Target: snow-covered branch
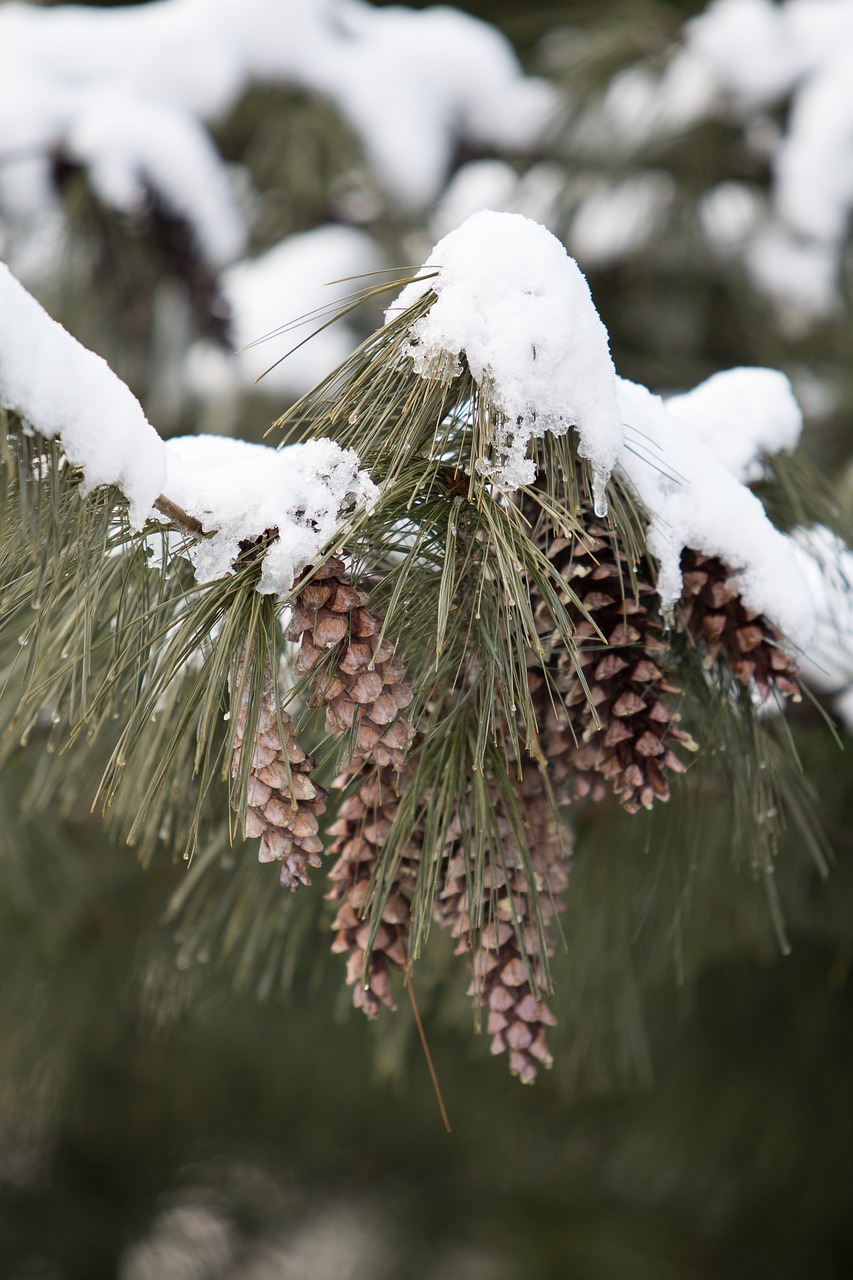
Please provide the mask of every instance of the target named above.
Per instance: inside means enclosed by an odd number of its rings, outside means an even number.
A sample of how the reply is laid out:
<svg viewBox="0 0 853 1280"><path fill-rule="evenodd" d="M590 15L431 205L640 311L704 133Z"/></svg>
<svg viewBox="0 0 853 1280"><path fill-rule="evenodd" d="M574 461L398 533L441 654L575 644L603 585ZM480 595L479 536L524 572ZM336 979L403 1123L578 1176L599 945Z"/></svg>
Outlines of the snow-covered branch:
<svg viewBox="0 0 853 1280"><path fill-rule="evenodd" d="M81 345L41 307L0 263L0 405L17 414L25 425L47 439L60 439L66 459L83 472L85 493L103 485L115 485L128 501L131 524L140 529L148 519L185 513L209 535L191 550L198 578L203 581L226 574L245 544L276 528L279 533L264 559L259 590L270 593L285 593L296 575L332 538L345 512L363 508L375 498L375 489L352 450L343 450L330 440L293 445L283 451L219 437L193 437L165 443L147 420L138 401L101 358Z"/></svg>

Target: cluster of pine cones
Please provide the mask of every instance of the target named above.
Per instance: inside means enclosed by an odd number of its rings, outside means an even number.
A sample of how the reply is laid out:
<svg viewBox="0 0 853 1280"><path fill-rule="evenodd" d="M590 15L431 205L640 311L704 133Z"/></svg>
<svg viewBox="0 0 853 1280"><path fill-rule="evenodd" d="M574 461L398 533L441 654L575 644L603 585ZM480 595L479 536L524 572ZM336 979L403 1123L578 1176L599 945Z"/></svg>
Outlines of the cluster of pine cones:
<svg viewBox="0 0 853 1280"><path fill-rule="evenodd" d="M725 661L733 676L761 696L797 696L796 669L767 620L744 607L733 572L718 559L687 550L683 557L684 591L673 629L665 629L655 607L655 586L626 557L613 530L587 510L584 535L557 537L549 527L534 536L568 589L562 600L575 624L576 656L570 658L543 600L533 599L540 651L528 656L528 677L546 769L532 759L517 762L515 823L495 789L492 809L502 854L476 883L470 812L460 812L446 834L433 919L451 932L470 967L470 995L484 1013L493 1054L507 1053L511 1072L528 1084L551 1062L546 1035L555 1018L542 996L548 960L555 944L553 924L567 886L573 835L560 811L614 795L630 814L668 800L672 777L685 771L684 753L697 747L680 723L677 687L666 678L674 635L682 633L699 648L706 668ZM355 1005L373 1019L382 1005L394 1008L391 972L409 973L412 901L423 869L426 814L420 810L395 848L393 881L378 922L369 915L384 847L411 777L418 740L406 712L413 699L402 663L382 635L382 620L348 581L344 563L334 557L309 574L297 597L286 639L299 643L295 669L310 678L310 701L325 708L327 732L347 738L347 768L335 784L345 792L330 830L334 858L327 897L337 904L332 950L344 956ZM246 835L261 837L260 860L279 860L282 884L292 889L309 882L308 868L320 866L319 817L327 796L310 778L313 761L300 749L290 720L276 705L269 677L253 755ZM241 759L245 718L238 725L234 768ZM524 842L518 841L518 814L524 826Z"/></svg>

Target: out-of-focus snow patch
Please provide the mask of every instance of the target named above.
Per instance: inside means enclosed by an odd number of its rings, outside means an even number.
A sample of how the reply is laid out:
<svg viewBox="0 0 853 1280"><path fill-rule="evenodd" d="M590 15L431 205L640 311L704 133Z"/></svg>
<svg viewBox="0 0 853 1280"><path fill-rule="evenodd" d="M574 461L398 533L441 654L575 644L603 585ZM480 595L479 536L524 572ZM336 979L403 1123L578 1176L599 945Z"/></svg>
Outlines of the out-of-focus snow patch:
<svg viewBox="0 0 853 1280"><path fill-rule="evenodd" d="M87 168L94 193L107 205L129 214L143 206L149 191L155 191L173 215L183 218L193 227L200 252L214 267L231 261L245 246L246 228L231 191L225 171L208 134L193 117L181 109L133 99L122 91L109 89L85 94L76 117L70 121L64 142L68 158Z"/></svg>
<svg viewBox="0 0 853 1280"><path fill-rule="evenodd" d="M853 207L853 0L713 0L701 14L685 23L682 42L659 73L645 63L627 68L613 78L599 105L580 113L572 142L586 154L608 153L622 157L712 118L740 128L746 145L769 162L773 176L768 202L760 201L740 183L726 183L706 193L699 201L699 222L713 251L742 260L752 283L778 310L782 327L794 337L837 312L842 251ZM593 238L608 244L593 203L588 220ZM572 244L583 261L591 261L575 237L586 233L583 224L573 232ZM786 101L790 106L782 126L774 115Z"/></svg>
<svg viewBox="0 0 853 1280"><path fill-rule="evenodd" d="M381 249L367 233L347 226L329 225L289 237L259 257L238 262L223 273L220 286L231 311L231 335L239 351L235 358L238 379L246 386L262 376L258 389L272 396L297 396L310 389L346 358L358 343L357 334L345 320L338 320L287 355L332 315L344 298L375 281L368 279L352 279L383 268Z"/></svg>
<svg viewBox="0 0 853 1280"><path fill-rule="evenodd" d="M593 304L585 277L561 244L543 227L517 214L480 211L436 245L423 270L437 270L437 275L407 286L388 313L393 317L431 289L438 296L429 311L413 325L406 351L416 372L429 377L443 358L464 356L475 382L486 388L505 425L493 442L494 463L480 459L481 468L498 485L510 490L533 481L536 468L527 455L530 438L577 429L580 454L590 460L599 501L622 444L622 426L616 396L615 373L609 352L607 332Z"/></svg>
<svg viewBox="0 0 853 1280"><path fill-rule="evenodd" d="M586 267L601 267L613 264L646 245L659 229L669 210L675 193L675 183L668 173L656 170L650 170L629 177L617 183L600 183L598 189L581 200L572 220L568 240L579 261Z"/></svg>
<svg viewBox="0 0 853 1280"><path fill-rule="evenodd" d="M701 227L707 243L721 254L737 253L742 251L766 217L766 202L758 188L739 181L725 181L706 191L698 202L698 214Z"/></svg>
<svg viewBox="0 0 853 1280"><path fill-rule="evenodd" d="M557 165L544 162L534 165L521 176L505 160L486 159L468 162L455 173L438 203L431 221L431 230L437 240L453 230L473 214L485 209L521 214L553 230L557 222L558 211L566 186L566 173Z"/></svg>
<svg viewBox="0 0 853 1280"><path fill-rule="evenodd" d="M102 485L117 485L128 499L132 525L141 527L165 484L166 460L163 442L148 422L137 399L101 358L81 345L63 327L53 320L13 277L6 266L0 263L0 404L18 414L23 421L47 439L61 438L63 449L70 463L83 469L86 492Z"/></svg>
<svg viewBox="0 0 853 1280"><path fill-rule="evenodd" d="M202 125L227 113L252 81L292 85L325 95L334 102L356 132L380 182L397 202L419 208L439 194L457 143L524 151L539 137L555 114L556 94L546 82L525 76L509 42L490 25L451 8L434 6L422 12L396 7L377 9L362 0L161 0L152 4L101 9L62 5L45 9L15 2L0 6L0 42L6 68L0 90L0 151L9 156L23 151L44 158L64 152L86 163L99 197L123 210L136 205L142 183L149 183L174 212L188 218L203 251L214 264L234 259L244 248L246 232L222 171L222 163Z"/></svg>
<svg viewBox="0 0 853 1280"><path fill-rule="evenodd" d="M838 287L838 251L836 246L819 241L799 239L781 224L770 222L759 228L745 248L744 263L747 274L754 284L775 306L781 326L790 338L801 338L816 321L829 318L838 313L842 305Z"/></svg>
<svg viewBox="0 0 853 1280"><path fill-rule="evenodd" d="M419 208L438 196L458 141L505 150L523 151L532 145L555 116L557 97L547 82L524 77L510 44L497 30L457 10L444 6L415 11L398 6L380 10L351 0L345 4L325 4L335 26L343 22L348 40L327 40L315 60L308 60L303 72L304 80L333 99L359 134L367 156L384 185L407 205Z"/></svg>
<svg viewBox="0 0 853 1280"><path fill-rule="evenodd" d="M713 375L689 392L667 399L666 406L669 412L688 427L691 437L702 442L719 462L742 483L749 484L761 479L765 470L762 460L765 456L795 448L802 432L803 416L789 380L783 373L771 369L739 367Z"/></svg>
<svg viewBox="0 0 853 1280"><path fill-rule="evenodd" d="M853 40L852 36L846 49L842 47L821 70L806 81L794 100L787 134L780 144L775 162L775 203L780 219L796 233L827 244L840 244L846 231L853 205Z"/></svg>
<svg viewBox="0 0 853 1280"><path fill-rule="evenodd" d="M338 529L345 515L373 504L378 493L353 450L343 450L333 440L317 440L289 446L281 450L217 436L192 436L170 440L166 446L168 460L167 495L214 533L189 550L199 582L224 577L240 553L240 543L251 542L273 528L280 536L271 544L263 560L259 591L264 594L285 594L300 571L316 557Z"/></svg>
<svg viewBox="0 0 853 1280"><path fill-rule="evenodd" d="M804 677L819 691L834 695L836 708L849 731L853 732L853 551L835 534L824 525L796 529L791 537L797 562L811 589L815 618L815 632L812 641L799 658Z"/></svg>
<svg viewBox="0 0 853 1280"><path fill-rule="evenodd" d="M793 336L806 331L815 321L833 315L838 307L838 279L842 246L853 207L853 0L790 0L780 5L767 0L718 0L685 26L685 48L674 60L685 57L704 63L718 87L707 114L717 114L741 124L747 133L760 112L790 97L787 126L772 148L771 216L755 226L744 248L746 268L754 283L778 307L784 325ZM707 228L714 239L713 220Z"/></svg>
<svg viewBox="0 0 853 1280"><path fill-rule="evenodd" d="M782 8L770 0L715 0L705 11L686 25L686 48L710 70L722 91L726 92L748 109L778 99L789 91L803 70L801 52L797 47Z"/></svg>
<svg viewBox="0 0 853 1280"><path fill-rule="evenodd" d="M616 154L637 151L659 135L667 136L688 128L703 118L712 109L717 86L712 73L703 62L685 49L672 59L660 76L643 65L628 67L616 75L604 94L600 109L586 115L580 126L580 141L587 152L603 147Z"/></svg>

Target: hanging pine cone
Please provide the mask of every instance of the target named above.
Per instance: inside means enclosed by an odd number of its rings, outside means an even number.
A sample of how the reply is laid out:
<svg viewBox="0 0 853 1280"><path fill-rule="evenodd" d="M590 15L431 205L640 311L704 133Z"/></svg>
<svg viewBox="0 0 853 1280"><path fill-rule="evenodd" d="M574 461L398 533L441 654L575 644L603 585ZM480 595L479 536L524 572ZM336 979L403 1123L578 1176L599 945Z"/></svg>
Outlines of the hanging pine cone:
<svg viewBox="0 0 853 1280"><path fill-rule="evenodd" d="M672 749L674 743L695 751L695 742L678 726L679 714L662 698L681 692L664 678L669 645L653 604L655 589L640 571L631 577L628 562L613 532L588 511L584 535L553 537L548 529L536 535L540 546L581 603L591 621L566 596L563 601L576 626L574 637L579 651L578 662L589 687L586 692L569 655L555 633L547 605L541 600L536 607L537 628L545 650L545 660L529 655L528 675L546 755L556 783L567 782L575 800L603 800L608 783L628 813L670 799L668 773L682 773L685 766Z"/></svg>
<svg viewBox="0 0 853 1280"><path fill-rule="evenodd" d="M345 567L338 558L329 558L298 595L286 639L302 642L294 664L299 675L318 670L311 684L311 702L326 707L326 731L336 736L352 733L353 759L361 759L401 771L413 731L410 722L399 714L412 703L412 692L404 680L405 669L388 642L379 638L383 620L367 607L368 597L347 583Z"/></svg>
<svg viewBox="0 0 853 1280"><path fill-rule="evenodd" d="M369 956L370 923L367 917L372 877L399 805L401 778L391 766L363 766L342 776L337 785L344 786L358 777L357 787L342 801L336 821L329 830L335 839L331 852L339 857L329 875L333 887L326 897L341 904L332 926L336 935L331 952L347 956L347 984L353 987L353 1003L374 1019L381 1005L395 1009L391 988L390 970L402 971L406 968L411 895L415 888L421 846L416 832L401 849L395 884L385 903Z"/></svg>
<svg viewBox="0 0 853 1280"><path fill-rule="evenodd" d="M415 840L402 854L396 883L388 897L368 956L371 928L368 915L371 879L399 803L399 778L413 734L411 722L400 714L413 701L403 665L387 642L379 638L383 619L368 608L368 597L347 583L344 562L330 557L298 595L286 638L301 642L294 666L299 674L315 673L309 688L312 705L326 705L326 731L336 736L352 734L351 763L336 784L343 788L357 779L357 787L343 802L330 833L336 838L331 852L339 857L329 876L333 885L328 898L342 903L332 927L336 935L332 952L347 955L347 983L354 987L354 1003L373 1019L382 1003L393 1008L389 971L405 969L409 916L408 896L413 889L419 850Z"/></svg>
<svg viewBox="0 0 853 1280"><path fill-rule="evenodd" d="M244 833L250 838L260 837L259 860L263 862L281 861L281 885L295 891L300 884L311 885L307 867L319 868L322 843L318 835L318 817L325 810L326 792L309 777L315 762L300 747L291 719L284 710L277 706L272 674L266 669L256 733L253 745ZM240 771L245 742L248 691L244 691L237 718L231 767L232 777Z"/></svg>
<svg viewBox="0 0 853 1280"><path fill-rule="evenodd" d="M717 557L707 556L687 548L682 555L683 596L678 608L678 625L681 630L688 630L704 644L704 665L710 668L722 656L738 680L746 685L753 685L764 700L774 692L799 702L801 696L797 683L798 668L793 659L780 646L780 636L764 616L744 605L736 579L736 570L726 565Z"/></svg>
<svg viewBox="0 0 853 1280"><path fill-rule="evenodd" d="M504 841L501 861L485 867L483 884L489 900L484 904L484 925L472 929L468 886L472 883L471 855L465 852L460 838L450 858L445 884L435 905L435 919L450 929L458 940L456 954L470 954L472 977L468 992L479 1006L488 1009L487 1026L493 1055L508 1052L510 1071L524 1083L534 1083L540 1068L552 1066L545 1030L556 1022L546 1002L533 992L531 973L540 987L544 981L543 954L553 955L553 940L548 923L562 907L561 896L567 885L572 833L558 824L539 768L525 764L519 795L535 885L530 885L523 858L497 802L498 826ZM536 892L543 925L542 936L535 922L532 892ZM463 817L459 820L458 837L462 834Z"/></svg>

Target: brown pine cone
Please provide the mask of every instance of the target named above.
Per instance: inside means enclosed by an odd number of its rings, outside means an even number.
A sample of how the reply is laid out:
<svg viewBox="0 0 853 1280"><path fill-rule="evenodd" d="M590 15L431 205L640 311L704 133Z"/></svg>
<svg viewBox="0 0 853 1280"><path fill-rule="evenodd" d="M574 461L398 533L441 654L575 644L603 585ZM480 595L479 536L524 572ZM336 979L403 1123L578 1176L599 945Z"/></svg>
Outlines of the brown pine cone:
<svg viewBox="0 0 853 1280"><path fill-rule="evenodd" d="M510 1071L524 1083L534 1083L540 1068L552 1066L545 1030L556 1022L545 1001L533 993L531 973L540 986L543 980L543 946L548 957L554 952L549 922L562 907L561 896L567 885L572 835L557 823L540 771L533 765L526 765L519 792L535 886L530 886L521 853L497 801L498 824L505 841L502 862L489 865L484 872L484 888L488 896L482 927L472 929L468 887L472 880L471 856L458 847L451 855L444 887L436 903L435 918L458 938L457 954L469 954L472 974L469 992L478 1006L488 1009L487 1027L493 1055L508 1051ZM531 896L532 888L536 890L544 927L542 937L536 926Z"/></svg>
<svg viewBox="0 0 853 1280"><path fill-rule="evenodd" d="M283 709L277 708L272 673L266 669L256 735L253 745L247 808L244 825L247 838L260 837L259 861L264 862L281 861L281 885L295 891L300 884L310 885L307 867L320 867L321 841L318 834L318 816L325 810L326 792L309 777L315 762L300 747L291 719ZM241 767L247 716L247 690L238 711L231 767L231 775L236 775Z"/></svg>
<svg viewBox="0 0 853 1280"><path fill-rule="evenodd" d="M765 617L745 605L735 579L736 570L726 565L717 557L707 556L687 548L682 554L683 594L677 612L679 630L688 630L704 644L704 665L710 669L722 656L740 683L754 686L763 699L775 692L798 702L801 696L797 682L798 668L792 657L781 648L779 635Z"/></svg>
<svg viewBox="0 0 853 1280"><path fill-rule="evenodd" d="M630 814L670 798L668 773L682 773L685 767L672 748L677 742L690 751L696 749L692 738L678 727L679 715L663 698L681 691L666 680L664 671L670 646L658 617L653 584L639 571L631 577L628 562L613 532L589 513L584 536L552 537L547 529L536 536L539 544L581 603L591 622L566 595L563 601L576 627L574 637L579 651L578 662L589 688L585 691L571 658L555 632L545 601L537 603L536 618L546 657L529 656L528 675L540 728L544 730L543 748L556 782L567 781L574 799L604 799L607 782Z"/></svg>
<svg viewBox="0 0 853 1280"><path fill-rule="evenodd" d="M372 877L399 804L401 778L391 766L362 766L358 772L346 772L335 785L344 786L358 777L357 787L342 801L336 821L329 830L335 839L331 852L339 857L329 875L333 885L326 897L341 904L332 926L336 935L331 952L347 956L347 984L353 987L353 1003L374 1019L381 1005L395 1009L391 988L390 970L402 971L406 968L411 896L416 884L421 845L415 834L401 851L395 884L388 896L369 956L366 960L371 924L365 917L368 911Z"/></svg>
<svg viewBox="0 0 853 1280"><path fill-rule="evenodd" d="M404 678L404 666L387 641L378 639L383 620L367 607L368 597L349 586L343 561L330 557L298 594L286 638L302 642L294 665L299 675L318 669L310 687L313 706L326 705L326 731L337 736L352 733L353 760L361 759L401 771L413 731L410 721L399 714L412 702L412 693Z"/></svg>

